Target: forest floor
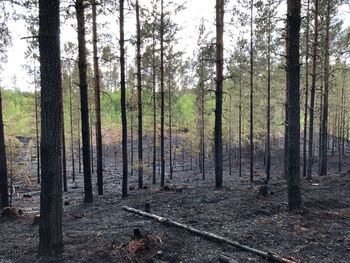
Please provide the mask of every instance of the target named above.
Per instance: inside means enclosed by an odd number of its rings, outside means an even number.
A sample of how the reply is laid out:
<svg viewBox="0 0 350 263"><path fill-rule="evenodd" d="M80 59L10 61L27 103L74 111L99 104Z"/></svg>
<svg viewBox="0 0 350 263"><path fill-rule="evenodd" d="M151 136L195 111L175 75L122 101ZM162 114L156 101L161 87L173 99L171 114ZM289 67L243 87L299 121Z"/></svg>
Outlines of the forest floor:
<svg viewBox="0 0 350 263"><path fill-rule="evenodd" d="M301 262L350 262L350 170L350 163L344 165L344 173L334 173L321 177L315 176L311 182L302 179L302 192L304 208L300 213L287 213L287 192L285 179L281 176L281 161L275 159L269 186L271 193L266 197L258 196L258 190L263 178L263 168L257 166L253 185L249 183L247 170L239 179L236 166L231 176L224 172L224 187L221 191L214 188L214 174L212 169L207 170L207 180L202 180L198 170L190 170L182 171L182 167L176 167L173 181L166 180L166 189L160 189L158 184L152 185L150 176L146 176L145 181L148 189L137 190L137 175L131 176L129 185L131 189L127 198L121 199L121 172L115 171L112 164L107 166L105 176L105 193L102 197L95 195L94 204L83 204L83 189L81 174L75 182L69 182L68 192L64 193L63 233L65 249L63 258L54 262L70 262L163 263L201 263L218 262L218 255L225 255L239 262L268 262L257 255L199 237L179 229L162 225L151 220L125 212L121 208L125 205L144 211L145 203L149 201L151 213L166 217L201 230L205 230L263 251L276 253L287 258L292 258ZM19 189L13 200L14 205L24 213L14 218L8 217L0 217L0 263L26 263L39 262L36 255L38 244L38 224L33 222L34 215L39 212L39 198L38 185ZM135 229L139 229L143 238L133 239ZM336 160L330 157L330 168L336 167ZM244 163L244 167L248 167L248 163Z"/></svg>

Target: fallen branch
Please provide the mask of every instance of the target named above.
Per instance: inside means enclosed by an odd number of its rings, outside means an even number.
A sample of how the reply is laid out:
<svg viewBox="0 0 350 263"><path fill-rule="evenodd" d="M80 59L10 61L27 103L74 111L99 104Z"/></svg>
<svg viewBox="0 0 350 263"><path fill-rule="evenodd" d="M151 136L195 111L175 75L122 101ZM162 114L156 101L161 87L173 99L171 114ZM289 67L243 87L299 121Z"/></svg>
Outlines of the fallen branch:
<svg viewBox="0 0 350 263"><path fill-rule="evenodd" d="M122 210L129 212L145 217L153 219L158 222L165 225L169 226L173 226L201 236L205 238L230 245L240 249L246 251L256 254L266 259L272 260L276 262L285 263L297 263L301 261L297 261L288 259L282 257L277 254L270 252L266 252L255 249L241 244L235 241L230 240L212 233L196 229L187 225L182 224L167 218L162 217L129 207L123 205Z"/></svg>

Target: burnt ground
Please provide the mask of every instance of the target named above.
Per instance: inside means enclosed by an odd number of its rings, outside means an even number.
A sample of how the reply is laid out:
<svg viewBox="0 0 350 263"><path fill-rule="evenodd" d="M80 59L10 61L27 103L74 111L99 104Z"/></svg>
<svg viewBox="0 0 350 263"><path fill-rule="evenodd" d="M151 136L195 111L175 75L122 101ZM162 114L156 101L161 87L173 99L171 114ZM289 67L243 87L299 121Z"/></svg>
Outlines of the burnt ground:
<svg viewBox="0 0 350 263"><path fill-rule="evenodd" d="M330 157L330 170L329 175L322 177L315 176L312 183L302 179L302 193L305 208L298 213L288 213L286 183L281 176L281 160L273 159L272 179L269 185L270 194L266 197L258 196L258 189L263 176L262 167L256 166L255 183L250 185L248 171L244 170L240 179L235 166L231 176L225 171L224 176L224 189L215 191L214 174L212 169L207 169L207 179L203 181L198 169L182 171L181 166L175 169L174 180L165 182L168 188L161 190L158 185L151 185L150 167L146 168L146 180L147 189L137 190L137 175L130 177L130 186L136 190L130 190L129 198L121 199L121 172L115 170L111 160L106 162L105 185L105 193L102 197L95 195L94 204L84 204L81 174L75 183L69 182L69 190L64 196L63 226L65 250L63 258L53 262L114 262L118 263L137 262L205 263L218 262L218 256L224 254L238 262L267 262L267 260L248 252L202 238L176 228L161 225L149 219L125 212L121 208L125 205L143 210L146 202L150 203L152 213L204 230L261 250L274 252L287 258L293 258L302 262L350 262L350 172L334 173L337 159ZM38 243L38 224L33 223L33 216L38 213L39 194L37 185L20 188L13 200L14 205L22 210L24 214L14 217L0 217L0 263L27 263L38 262L36 255ZM140 230L142 238L133 239L134 228ZM344 171L350 170L350 161L344 165ZM244 163L244 167L248 167L248 163ZM214 166L209 163L208 168Z"/></svg>

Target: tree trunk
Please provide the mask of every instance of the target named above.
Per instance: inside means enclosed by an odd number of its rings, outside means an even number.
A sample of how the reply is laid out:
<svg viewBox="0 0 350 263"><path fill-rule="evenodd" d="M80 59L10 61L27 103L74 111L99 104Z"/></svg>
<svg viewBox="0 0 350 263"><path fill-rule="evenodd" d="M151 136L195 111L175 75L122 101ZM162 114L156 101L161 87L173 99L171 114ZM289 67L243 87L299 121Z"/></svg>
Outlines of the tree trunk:
<svg viewBox="0 0 350 263"><path fill-rule="evenodd" d="M72 172L72 177L73 183L75 180L75 167L74 148L74 142L73 123L73 116L72 97L72 88L71 81L71 77L69 74L69 80L68 78L69 84L69 101L70 119L70 128L71 146L71 154Z"/></svg>
<svg viewBox="0 0 350 263"><path fill-rule="evenodd" d="M271 23L271 15L269 12L268 17L268 22L269 30L268 28L267 59L267 128L266 149L266 178L268 182L270 179L271 153L271 144L270 140L271 136L271 106L270 107L271 101L271 35L271 31L270 27Z"/></svg>
<svg viewBox="0 0 350 263"><path fill-rule="evenodd" d="M216 95L215 100L216 104L215 111L215 184L216 188L222 188L223 182L223 173L222 164L223 166L222 157L222 100L223 78L223 41L224 19L224 0L216 0Z"/></svg>
<svg viewBox="0 0 350 263"><path fill-rule="evenodd" d="M139 6L139 2L140 1L136 0L136 19L137 43L136 41L137 49L136 47L137 53L137 86L138 108L138 185L139 189L142 189L143 185L143 137L142 128L143 122L142 117L142 97L141 74L141 42L140 23Z"/></svg>
<svg viewBox="0 0 350 263"><path fill-rule="evenodd" d="M121 97L121 107L122 129L122 160L123 164L122 181L122 197L127 197L128 193L128 173L127 138L127 128L126 105L126 95L125 72L125 61L124 38L124 0L119 0L119 13L120 11L119 17L120 35L119 39L120 49L120 75Z"/></svg>
<svg viewBox="0 0 350 263"><path fill-rule="evenodd" d="M161 133L160 137L161 151L161 181L160 186L164 188L165 170L165 163L164 142L164 17L163 4L163 0L161 0L161 19L160 24L161 22L160 29L160 54L161 52L160 59L160 79L161 85L160 89L161 97Z"/></svg>
<svg viewBox="0 0 350 263"><path fill-rule="evenodd" d="M61 116L62 120L62 167L63 185L63 191L66 192L68 191L67 180L67 175L66 158L66 151L65 136L65 132L64 115L64 109L62 108L62 112ZM63 108L63 100L62 102L62 106ZM63 99L63 95L62 93L62 97Z"/></svg>
<svg viewBox="0 0 350 263"><path fill-rule="evenodd" d="M288 80L287 84L288 100L288 139L289 137L288 146L288 174L287 178L288 190L288 207L290 211L300 209L302 205L300 185L300 94L299 90L300 84L299 46L300 36L300 26L301 22L300 13L301 5L300 0L288 0L287 5L287 64Z"/></svg>
<svg viewBox="0 0 350 263"><path fill-rule="evenodd" d="M253 69L254 71L253 64L253 58L254 60L253 53L253 14L254 0L251 0L251 5L250 10L251 8L250 21L250 183L254 182L253 181L254 165L254 150L253 129L253 104L254 106L253 97L253 90L254 86L253 79Z"/></svg>
<svg viewBox="0 0 350 263"><path fill-rule="evenodd" d="M5 207L9 206L8 187L8 183L7 164L6 149L5 144L4 125L3 118L1 89L0 90L0 207Z"/></svg>
<svg viewBox="0 0 350 263"><path fill-rule="evenodd" d="M77 0L75 4L77 19L78 42L79 56L79 83L80 91L81 113L81 125L83 153L83 161L84 183L84 201L88 203L93 202L93 197L91 177L90 146L90 135L88 96L87 71L86 50L85 29L84 0Z"/></svg>
<svg viewBox="0 0 350 263"><path fill-rule="evenodd" d="M325 36L324 59L324 88L323 103L322 114L321 131L321 135L320 164L320 168L319 175L327 175L327 151L328 139L327 141L328 135L328 106L329 84L329 45L330 23L330 12L331 6L330 0L327 0L326 3L327 7L326 14L326 29L325 27L326 32Z"/></svg>
<svg viewBox="0 0 350 263"><path fill-rule="evenodd" d="M35 90L34 94L35 98L35 117L36 135L36 148L37 170L37 183L40 183L40 146L39 127L39 98L37 90L37 86L36 79L35 77Z"/></svg>
<svg viewBox="0 0 350 263"><path fill-rule="evenodd" d="M56 256L62 254L63 250L62 223L62 162L61 158L62 136L62 94L61 71L60 44L60 26L59 11L60 9L58 0L46 1L41 0L39 3L39 43L41 74L41 143L40 147L42 164L41 169L42 173L40 207L39 240L39 256L46 257Z"/></svg>
<svg viewBox="0 0 350 263"><path fill-rule="evenodd" d="M307 135L308 105L309 83L309 37L310 15L310 0L308 0L307 3L306 25L306 44L305 65L305 93L304 114L304 121L303 142L303 174L302 172L303 177L306 177L307 163Z"/></svg>
<svg viewBox="0 0 350 263"><path fill-rule="evenodd" d="M242 91L241 76L239 76L239 135L238 133L239 139L238 137L239 143L239 177L243 176L242 175Z"/></svg>
<svg viewBox="0 0 350 263"><path fill-rule="evenodd" d="M157 170L156 172L157 162L157 125L156 120L157 122L156 115L156 67L155 62L156 64L155 57L155 33L153 30L153 34L152 39L153 39L152 46L152 78L153 98L153 178L152 183L155 184L156 182L156 178Z"/></svg>
<svg viewBox="0 0 350 263"><path fill-rule="evenodd" d="M172 156L172 115L171 92L171 85L170 76L170 72L169 70L168 88L168 102L169 120L169 166L170 180L172 180L173 173Z"/></svg>
<svg viewBox="0 0 350 263"><path fill-rule="evenodd" d="M96 120L95 124L96 134L96 157L97 161L96 162L97 166L96 171L97 169L97 186L99 195L103 195L103 155L102 132L101 122L100 91L100 81L99 64L98 57L97 40L98 42L97 35L97 21L96 23L97 18L96 5L97 5L96 0L91 0L92 8L92 31L93 37L92 41L93 45L93 54L94 76L94 80L95 102L95 116Z"/></svg>
<svg viewBox="0 0 350 263"><path fill-rule="evenodd" d="M309 128L309 135L308 152L308 156L307 173L306 175L308 180L311 180L312 176L313 156L313 144L314 144L313 140L314 136L314 113L315 101L316 79L316 73L317 75L316 69L317 69L316 65L317 61L318 29L318 0L315 0L314 21L314 35L313 39L312 64L311 84L310 97L310 110L309 123L310 121Z"/></svg>

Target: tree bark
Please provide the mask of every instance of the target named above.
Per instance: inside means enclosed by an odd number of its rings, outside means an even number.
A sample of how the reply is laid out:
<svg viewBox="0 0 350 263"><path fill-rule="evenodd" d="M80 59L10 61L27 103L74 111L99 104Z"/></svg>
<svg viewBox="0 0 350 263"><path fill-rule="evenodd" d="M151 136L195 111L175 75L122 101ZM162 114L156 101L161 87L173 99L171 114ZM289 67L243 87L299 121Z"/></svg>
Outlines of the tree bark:
<svg viewBox="0 0 350 263"><path fill-rule="evenodd" d="M139 6L139 2L140 1L136 0L136 24L137 40L136 44L137 56L137 86L138 108L138 188L142 190L143 184L143 136L142 127L143 123L142 114L142 97L141 74L141 44L140 21Z"/></svg>
<svg viewBox="0 0 350 263"><path fill-rule="evenodd" d="M303 174L302 172L303 177L306 177L307 163L307 130L308 110L308 106L309 84L309 37L310 15L310 0L308 0L307 3L306 25L306 44L305 65L305 94L304 113L304 117L303 146Z"/></svg>
<svg viewBox="0 0 350 263"><path fill-rule="evenodd" d="M254 129L253 122L254 122L253 109L254 102L253 101L253 91L254 87L253 78L253 69L254 71L253 64L253 58L254 60L253 51L253 14L254 0L251 0L250 7L251 11L250 18L250 183L254 182L253 181L254 165L254 146L253 131L254 133L253 127Z"/></svg>
<svg viewBox="0 0 350 263"><path fill-rule="evenodd" d="M97 186L99 195L103 195L103 155L102 132L101 122L100 89L100 79L98 55L97 42L98 42L97 29L97 12L96 4L97 6L96 0L91 0L92 8L92 31L93 37L92 41L93 45L93 54L94 76L94 80L95 102L95 116L96 120L95 124L96 134L96 144L97 174Z"/></svg>
<svg viewBox="0 0 350 263"><path fill-rule="evenodd" d="M119 17L120 35L119 39L120 49L120 74L121 96L121 107L122 129L122 160L123 164L122 179L122 197L127 197L128 193L128 158L127 153L127 127L126 104L126 95L125 72L125 60L124 37L124 0L119 0L119 13L120 11Z"/></svg>
<svg viewBox="0 0 350 263"><path fill-rule="evenodd" d="M314 133L314 113L315 101L316 79L316 73L317 75L316 69L317 57L318 35L318 0L315 0L314 5L315 5L314 10L315 8L314 15L314 33L313 40L312 63L311 85L310 96L310 102L309 131L308 154L307 174L306 175L308 180L311 180L312 176L313 156L313 147L314 141L313 143Z"/></svg>
<svg viewBox="0 0 350 263"><path fill-rule="evenodd" d="M68 78L69 84L69 101L70 119L70 124L71 150L71 154L72 172L72 177L73 183L75 180L75 166L74 147L74 142L73 123L73 114L72 95L72 89L71 80L71 76L70 74Z"/></svg>
<svg viewBox="0 0 350 263"><path fill-rule="evenodd" d="M326 8L326 22L325 20L326 26L325 31L324 62L324 84L323 105L322 110L321 133L321 143L320 154L320 168L319 175L327 175L327 162L328 128L328 107L329 85L329 46L330 22L330 12L331 6L330 0L327 0L326 3L327 7Z"/></svg>
<svg viewBox="0 0 350 263"><path fill-rule="evenodd" d="M215 100L216 104L215 109L215 168L215 184L216 188L222 188L223 183L222 154L222 100L223 78L223 41L224 19L224 0L216 0L216 95Z"/></svg>
<svg viewBox="0 0 350 263"><path fill-rule="evenodd" d="M60 255L63 251L62 222L62 157L61 153L62 141L62 94L60 48L60 35L59 0L48 1L39 0L39 44L41 72L41 143L40 147L42 164L41 169L42 173L40 202L39 245L39 256L44 257L48 257Z"/></svg>
<svg viewBox="0 0 350 263"><path fill-rule="evenodd" d="M288 207L290 211L296 210L301 208L302 204L300 185L300 90L299 92L300 84L299 46L300 36L300 26L301 22L300 13L301 5L300 0L288 0L287 5L287 64L288 80L287 84L288 100L288 139L289 137L288 146L288 174L287 178L288 190Z"/></svg>
<svg viewBox="0 0 350 263"><path fill-rule="evenodd" d="M164 141L164 90L164 15L163 4L163 0L161 0L161 12L160 39L160 54L161 52L160 59L160 81L161 104L161 128L160 141L161 151L160 155L161 159L161 179L160 186L164 188L165 170L165 162Z"/></svg>
<svg viewBox="0 0 350 263"><path fill-rule="evenodd" d="M4 126L2 110L2 104L1 87L0 89L0 207L5 207L9 206L8 185L7 163L7 159L5 143Z"/></svg>
<svg viewBox="0 0 350 263"><path fill-rule="evenodd" d="M92 203L93 201L92 185L91 176L90 135L88 95L87 73L86 48L85 31L85 27L84 0L77 0L75 4L77 19L78 42L79 58L79 85L80 91L81 113L81 128L83 152L83 161L84 183L84 201L88 203Z"/></svg>

